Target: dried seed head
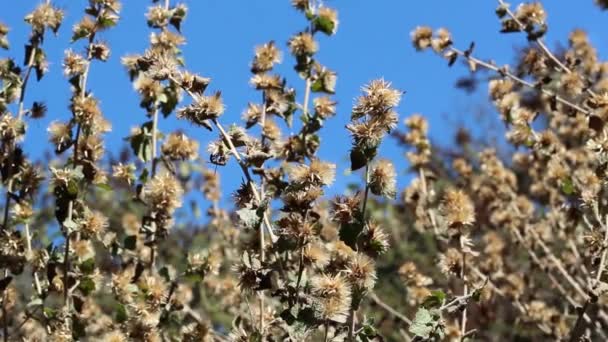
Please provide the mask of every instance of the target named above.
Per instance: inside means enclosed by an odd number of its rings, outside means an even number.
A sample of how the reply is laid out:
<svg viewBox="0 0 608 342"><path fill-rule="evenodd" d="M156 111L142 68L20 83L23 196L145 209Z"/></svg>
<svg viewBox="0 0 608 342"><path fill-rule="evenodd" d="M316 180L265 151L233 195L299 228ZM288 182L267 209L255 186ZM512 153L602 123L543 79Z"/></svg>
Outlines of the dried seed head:
<svg viewBox="0 0 608 342"><path fill-rule="evenodd" d="M279 49L278 49L273 41L272 41L263 45L256 47L254 59L252 63L251 70L254 73L261 73L266 72L272 69L274 65L281 62L281 54Z"/></svg>
<svg viewBox="0 0 608 342"><path fill-rule="evenodd" d="M8 38L6 37L9 31L9 28L4 23L0 22L0 48L7 49L9 48L9 45Z"/></svg>
<svg viewBox="0 0 608 342"><path fill-rule="evenodd" d="M88 38L92 36L98 29L97 22L90 17L86 16L81 19L81 21L73 26L73 40L81 38Z"/></svg>
<svg viewBox="0 0 608 342"><path fill-rule="evenodd" d="M432 39L431 43L433 50L437 52L441 52L447 48L452 44L451 36L450 32L446 29L445 28L441 28L436 31L436 35Z"/></svg>
<svg viewBox="0 0 608 342"><path fill-rule="evenodd" d="M345 322L351 305L351 289L345 278L340 275L331 276L327 275L320 275L311 280L312 286L311 293L314 297L313 302L313 306L317 315L322 319L327 320L331 320L339 322Z"/></svg>
<svg viewBox="0 0 608 342"><path fill-rule="evenodd" d="M573 72L571 73L566 73L562 74L561 79L561 84L563 91L567 94L571 96L577 96L581 94L585 86L583 79L577 73Z"/></svg>
<svg viewBox="0 0 608 342"><path fill-rule="evenodd" d="M90 240L78 239L80 240L72 241L73 251L74 255L81 260L86 260L94 257L95 255L95 251L92 244Z"/></svg>
<svg viewBox="0 0 608 342"><path fill-rule="evenodd" d="M22 120L7 113L0 118L0 136L3 141L8 141L21 140L25 132L25 124Z"/></svg>
<svg viewBox="0 0 608 342"><path fill-rule="evenodd" d="M445 253L440 255L439 260L438 266L440 270L444 275L449 276L449 275L460 276L462 268L462 255L458 250L453 248L449 248Z"/></svg>
<svg viewBox="0 0 608 342"><path fill-rule="evenodd" d="M395 198L397 189L396 188L396 172L394 166L391 161L384 159L377 161L373 166L369 178L369 184L371 192L376 195L388 198Z"/></svg>
<svg viewBox="0 0 608 342"><path fill-rule="evenodd" d="M144 189L145 197L152 210L172 214L174 210L181 206L181 200L183 193L182 187L178 180L173 177L170 173L165 172L153 178L147 183Z"/></svg>
<svg viewBox="0 0 608 342"><path fill-rule="evenodd" d="M374 258L377 258L378 256L387 252L390 246L389 240L389 236L385 233L380 224L374 221L368 221L365 225L360 237L360 241L362 241L362 249L365 253Z"/></svg>
<svg viewBox="0 0 608 342"><path fill-rule="evenodd" d="M418 50L423 50L431 46L432 42L432 38L433 32L431 28L426 26L419 26L411 33L411 37L414 47Z"/></svg>
<svg viewBox="0 0 608 342"><path fill-rule="evenodd" d="M96 43L92 43L89 48L89 52L92 57L93 58L102 61L107 61L109 58L110 54L110 50L107 44L102 42L98 42Z"/></svg>
<svg viewBox="0 0 608 342"><path fill-rule="evenodd" d="M40 35L43 33L45 28L49 28L55 33L57 32L60 26L64 16L63 11L47 3L45 3L40 5L32 12L25 17L25 21L31 25L34 33Z"/></svg>
<svg viewBox="0 0 608 342"><path fill-rule="evenodd" d="M130 185L136 178L135 174L136 168L134 164L125 164L119 163L113 166L113 177L120 181L123 181Z"/></svg>
<svg viewBox="0 0 608 342"><path fill-rule="evenodd" d="M76 97L72 99L72 103L71 108L75 118L77 122L81 124L89 127L93 125L102 116L97 99L89 95L89 96L83 98L81 97Z"/></svg>
<svg viewBox="0 0 608 342"><path fill-rule="evenodd" d="M67 50L65 54L63 65L64 70L64 74L69 77L71 77L84 74L86 70L88 65L88 61L81 55L77 53L75 53L71 50Z"/></svg>
<svg viewBox="0 0 608 342"><path fill-rule="evenodd" d="M450 227L457 228L470 225L475 222L475 208L471 200L467 194L461 190L448 189L444 195L440 210L442 214L445 218L449 226Z"/></svg>
<svg viewBox="0 0 608 342"><path fill-rule="evenodd" d="M356 219L358 219L360 212L360 196L338 196L331 203L332 207L330 216L333 222L338 222L344 224L352 223Z"/></svg>
<svg viewBox="0 0 608 342"><path fill-rule="evenodd" d="M193 160L198 157L198 153L199 145L197 141L189 138L183 133L178 132L169 134L166 139L161 148L162 153L166 156L172 160Z"/></svg>
<svg viewBox="0 0 608 342"><path fill-rule="evenodd" d="M329 185L334 182L336 165L334 164L322 162L315 158L309 165L299 164L289 169L288 173L291 181L302 184L325 185Z"/></svg>
<svg viewBox="0 0 608 342"><path fill-rule="evenodd" d="M161 305L165 302L168 290L164 282L161 278L156 276L144 275L138 283L139 288L146 294L146 300L151 309L155 310L161 307Z"/></svg>
<svg viewBox="0 0 608 342"><path fill-rule="evenodd" d="M13 207L12 209L13 213L13 219L18 222L29 222L32 217L33 217L34 213L34 212L30 203L25 201L20 202L22 203L16 203Z"/></svg>
<svg viewBox="0 0 608 342"><path fill-rule="evenodd" d="M303 32L299 33L290 39L288 43L291 53L296 57L312 56L318 51L318 47L317 43L314 38L309 32Z"/></svg>
<svg viewBox="0 0 608 342"><path fill-rule="evenodd" d="M366 115L370 115L372 118L377 117L381 118L389 113L390 109L398 105L402 96L402 92L392 88L390 83L382 79L374 80L364 87L362 89L364 95L359 97L356 104L353 109L351 117L352 120L358 119Z"/></svg>
<svg viewBox="0 0 608 342"><path fill-rule="evenodd" d="M313 267L320 270L324 269L330 262L330 256L320 243L308 243L304 248L303 256L305 265Z"/></svg>
<svg viewBox="0 0 608 342"><path fill-rule="evenodd" d="M103 334L102 340L109 342L128 342L128 337L125 335L119 330L115 330L109 332L104 335Z"/></svg>
<svg viewBox="0 0 608 342"><path fill-rule="evenodd" d="M28 114L32 119L38 119L43 118L46 114L48 109L45 103L41 102L34 102Z"/></svg>
<svg viewBox="0 0 608 342"><path fill-rule="evenodd" d="M283 81L279 75L261 74L258 73L252 76L250 82L257 90L261 90L280 89L283 87Z"/></svg>
<svg viewBox="0 0 608 342"><path fill-rule="evenodd" d="M324 119L330 118L336 114L336 102L332 100L327 96L322 96L320 97L316 97L313 101L315 113L317 115L321 118Z"/></svg>
<svg viewBox="0 0 608 342"><path fill-rule="evenodd" d="M187 72L183 72L180 74L181 78L181 84L183 87L196 94L202 95L205 90L211 81L211 79Z"/></svg>
<svg viewBox="0 0 608 342"><path fill-rule="evenodd" d="M541 3L539 2L530 3L520 4L517 8L515 15L520 22L525 26L533 24L541 24L545 23L546 17L546 13Z"/></svg>
<svg viewBox="0 0 608 342"><path fill-rule="evenodd" d="M208 120L215 119L222 115L225 109L220 92L216 92L213 96L199 96L195 101L195 102L184 108L178 110L177 114L178 118L185 118L195 124L203 126L209 126L206 122Z"/></svg>
<svg viewBox="0 0 608 342"><path fill-rule="evenodd" d="M84 217L80 222L80 231L83 235L84 238L95 238L99 239L105 231L109 226L109 222L107 217L98 211L86 211Z"/></svg>
<svg viewBox="0 0 608 342"><path fill-rule="evenodd" d="M365 254L359 253L355 253L354 257L350 259L350 261L346 267L346 277L355 289L359 291L371 291L375 285L376 277L375 262Z"/></svg>
<svg viewBox="0 0 608 342"><path fill-rule="evenodd" d="M167 26L172 15L170 10L166 9L161 5L157 5L148 9L146 16L149 26L153 28L161 28Z"/></svg>

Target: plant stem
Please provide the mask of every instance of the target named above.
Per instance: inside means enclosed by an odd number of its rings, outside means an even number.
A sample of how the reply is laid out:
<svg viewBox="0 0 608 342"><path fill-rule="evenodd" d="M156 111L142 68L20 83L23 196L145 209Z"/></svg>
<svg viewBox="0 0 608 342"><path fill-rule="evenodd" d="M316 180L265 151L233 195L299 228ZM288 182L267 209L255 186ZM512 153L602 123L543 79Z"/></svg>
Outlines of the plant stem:
<svg viewBox="0 0 608 342"><path fill-rule="evenodd" d="M383 301L374 293L370 294L370 299L379 306L386 311L396 318L400 320L406 324L407 326L411 325L412 321L392 307Z"/></svg>
<svg viewBox="0 0 608 342"><path fill-rule="evenodd" d="M584 332L584 325L583 321L587 311L591 304L597 302L597 295L593 290L588 297L583 306L579 311L579 314L571 333L570 342L578 341ZM604 238L602 248L603 248L596 276L594 280L593 289L597 288L601 282L601 278L605 268L605 264L608 251L608 215L606 218L606 223L603 224L599 215L596 203L596 217L604 231ZM595 318L591 318L591 324Z"/></svg>
<svg viewBox="0 0 608 342"><path fill-rule="evenodd" d="M539 47L547 57L553 61L561 70L568 74L573 72L555 56L549 49L544 42L542 38L538 37L533 39L533 40ZM511 10L508 4L502 0L498 0L499 4L504 8L506 12L514 21L519 27L523 31L525 31L525 26L515 15ZM586 92L592 96L596 96L595 92L591 89L587 87Z"/></svg>
<svg viewBox="0 0 608 342"><path fill-rule="evenodd" d="M367 206L367 202L369 194L369 161L365 168L365 175L364 173L365 181L365 185L364 196L362 205L361 214L362 224L365 224L366 210ZM355 317L356 311L352 305L351 306L348 321L349 326L348 339L350 342L355 340L354 336L355 328ZM358 241L358 236L357 239Z"/></svg>
<svg viewBox="0 0 608 342"><path fill-rule="evenodd" d="M464 250L465 248L464 237L462 234L460 237L460 244L462 256L462 263L461 278L463 282L463 296L466 297L468 296L468 286L466 278L466 254ZM465 336L466 332L467 314L467 306L466 303L462 312L461 323L461 340L463 340Z"/></svg>
<svg viewBox="0 0 608 342"><path fill-rule="evenodd" d="M567 100L548 90L541 88L536 87L534 84L520 78L506 70L497 66L481 60L472 56L472 55L458 49L454 48L450 48L450 52L451 51L459 55L464 57L468 60L489 70L491 70L520 84L532 89L536 89L546 95L554 98L558 102L562 104L580 112L587 115L591 115L591 112Z"/></svg>
<svg viewBox="0 0 608 342"><path fill-rule="evenodd" d="M253 194L256 201L261 202L261 197L256 187L248 168L231 139L217 118L211 120L216 128L219 130L222 137L227 144L232 154L237 161L247 181L251 188ZM276 242L278 238L274 233L272 229L272 225L267 215L264 212L263 219L272 243ZM198 96L185 87L173 77L171 75L169 79L186 91L192 99L196 100Z"/></svg>
<svg viewBox="0 0 608 342"><path fill-rule="evenodd" d="M259 301L260 311L260 321L259 326L260 332L262 336L265 328L264 316L265 306L264 302L265 300L263 291L260 291ZM262 104L261 121L262 131L261 135L262 145L264 145L265 137L264 131L266 120L266 95L264 90L262 93ZM260 259L262 265L265 261L265 240L264 227L261 225L259 229L259 237ZM260 191L262 196L264 196L265 180L263 171L260 181ZM263 163L261 167L263 169Z"/></svg>

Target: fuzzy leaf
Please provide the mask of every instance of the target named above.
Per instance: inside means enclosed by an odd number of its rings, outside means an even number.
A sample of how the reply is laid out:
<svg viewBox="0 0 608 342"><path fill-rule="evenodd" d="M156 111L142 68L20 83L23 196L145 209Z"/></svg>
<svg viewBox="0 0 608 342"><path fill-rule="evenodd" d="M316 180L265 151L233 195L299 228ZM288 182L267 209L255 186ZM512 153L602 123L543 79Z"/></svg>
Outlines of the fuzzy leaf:
<svg viewBox="0 0 608 342"><path fill-rule="evenodd" d="M244 208L243 209L237 210L236 213L238 216L240 221L244 227L253 229L258 227L261 223L261 217L256 209Z"/></svg>
<svg viewBox="0 0 608 342"><path fill-rule="evenodd" d="M434 329L434 320L429 310L423 308L419 308L416 313L414 320L410 326L409 332L415 335L424 339L430 338L431 334Z"/></svg>

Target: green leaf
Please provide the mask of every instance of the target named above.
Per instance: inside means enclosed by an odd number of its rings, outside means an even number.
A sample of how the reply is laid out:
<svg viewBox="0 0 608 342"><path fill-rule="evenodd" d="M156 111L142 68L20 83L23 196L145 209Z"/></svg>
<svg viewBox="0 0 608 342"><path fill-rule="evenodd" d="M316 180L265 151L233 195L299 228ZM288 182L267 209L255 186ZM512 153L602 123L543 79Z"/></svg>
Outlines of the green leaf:
<svg viewBox="0 0 608 342"><path fill-rule="evenodd" d="M569 177L563 180L562 179L561 190L564 194L569 196L570 195L574 194L575 190L573 182L571 178Z"/></svg>
<svg viewBox="0 0 608 342"><path fill-rule="evenodd" d="M176 107L178 103L178 99L179 93L177 88L172 85L164 88L164 93L159 97L158 101L160 105L162 114L163 113L164 117L168 117L171 113ZM162 101L161 99L162 96Z"/></svg>
<svg viewBox="0 0 608 342"><path fill-rule="evenodd" d="M94 281L90 278L88 277L84 277L86 278L81 279L78 287L85 296L87 296L92 292L95 290L95 285Z"/></svg>
<svg viewBox="0 0 608 342"><path fill-rule="evenodd" d="M55 317L56 315L56 310L53 309L49 307L44 307L43 310L45 316L50 319Z"/></svg>
<svg viewBox="0 0 608 342"><path fill-rule="evenodd" d="M433 317L430 312L430 311L424 308L419 308L416 313L414 320L409 328L409 332L415 335L424 339L430 338L432 332L435 326Z"/></svg>
<svg viewBox="0 0 608 342"><path fill-rule="evenodd" d="M435 290L437 291L431 291L431 295L426 298L422 304L422 306L428 309L440 307L444 301L446 297L446 295L443 291L439 290Z"/></svg>
<svg viewBox="0 0 608 342"><path fill-rule="evenodd" d="M73 34L71 40L72 43L89 36L91 33L89 30L82 28L79 29L73 32Z"/></svg>
<svg viewBox="0 0 608 342"><path fill-rule="evenodd" d="M324 88L323 83L321 79L317 79L316 81L311 84L311 91L314 92L322 92Z"/></svg>
<svg viewBox="0 0 608 342"><path fill-rule="evenodd" d="M116 313L116 320L118 323L122 323L126 321L127 321L128 317L127 311L125 306L121 304L118 304L115 311Z"/></svg>
<svg viewBox="0 0 608 342"><path fill-rule="evenodd" d="M89 275L93 273L95 268L95 262L94 258L89 258L81 263L79 267L81 272L86 275Z"/></svg>
<svg viewBox="0 0 608 342"><path fill-rule="evenodd" d="M159 275L161 275L167 282L171 282L172 278L170 274L170 273L169 269L165 266L159 270Z"/></svg>
<svg viewBox="0 0 608 342"><path fill-rule="evenodd" d="M117 21L117 18L113 16L103 16L99 18L98 22L100 27L104 29L110 28L116 25Z"/></svg>
<svg viewBox="0 0 608 342"><path fill-rule="evenodd" d="M96 184L96 187L101 190L106 191L112 191L112 187L108 184L104 183L99 183L101 184Z"/></svg>
<svg viewBox="0 0 608 342"><path fill-rule="evenodd" d="M137 134L130 137L130 143L133 153L143 162L147 162L152 158L152 154L151 133L153 125L152 121L148 121L141 126L141 132Z"/></svg>
<svg viewBox="0 0 608 342"><path fill-rule="evenodd" d="M355 222L347 224L342 224L340 227L339 236L340 240L350 247L354 250L357 248L357 240L359 236L363 229L363 225L359 221L355 221Z"/></svg>
<svg viewBox="0 0 608 342"><path fill-rule="evenodd" d="M68 194L73 197L76 197L78 194L79 190L77 182L71 179L70 179L67 186Z"/></svg>
<svg viewBox="0 0 608 342"><path fill-rule="evenodd" d="M361 149L357 148L353 148L350 153L351 169L353 171L360 169L367 165L368 161L366 156L365 154Z"/></svg>
<svg viewBox="0 0 608 342"><path fill-rule="evenodd" d="M135 235L129 235L131 236L127 236L124 240L124 248L128 249L129 250L135 250L137 241L137 236Z"/></svg>
<svg viewBox="0 0 608 342"><path fill-rule="evenodd" d="M253 229L258 227L261 223L261 217L256 209L244 208L243 209L237 210L236 213L244 227Z"/></svg>
<svg viewBox="0 0 608 342"><path fill-rule="evenodd" d="M315 31L320 31L326 34L327 35L332 35L334 32L335 27L335 23L331 20L325 17L317 16L313 21L313 26L314 24Z"/></svg>

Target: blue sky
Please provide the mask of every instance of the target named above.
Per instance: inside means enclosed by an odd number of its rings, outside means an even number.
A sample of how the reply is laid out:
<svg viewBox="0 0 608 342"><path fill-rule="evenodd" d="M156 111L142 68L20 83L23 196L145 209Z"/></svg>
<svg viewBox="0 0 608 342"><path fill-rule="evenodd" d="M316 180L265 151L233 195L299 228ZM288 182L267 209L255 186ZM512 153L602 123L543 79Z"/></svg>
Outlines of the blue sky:
<svg viewBox="0 0 608 342"><path fill-rule="evenodd" d="M413 1L409 0L326 0L326 5L338 9L340 22L337 35L328 38L320 35L319 61L338 73L337 93L338 115L327 122L321 136L323 140L320 157L338 164L338 179L330 192L339 194L348 182L358 182L360 175L347 175L350 139L344 127L349 119L351 106L361 87L372 79L382 77L392 82L394 86L407 92L399 108L401 119L419 111L429 119L431 139L439 143L452 144L451 134L460 126L475 127L479 108L488 108L486 86L470 95L454 89L455 80L467 74L466 68L459 66L449 69L443 60L429 53L417 53L411 45L409 34L418 25L449 28L457 46L466 48L471 40L476 42L475 54L481 58L491 58L500 64L513 62L515 47L525 45L525 36L517 34L500 35L500 25L494 13L496 2L491 0L448 1L444 0ZM305 18L291 7L289 0L184 0L190 10L182 29L188 41L183 50L188 69L213 79L209 90L221 90L228 110L221 120L226 125L238 121L248 101L259 101L259 94L249 86L249 66L255 46L274 39L284 52L283 64L277 69L299 92L299 101L303 96L303 82L292 70L294 61L287 52L286 42L292 34L305 28ZM117 27L101 34L101 39L109 42L112 52L110 62L93 64L88 84L100 100L103 111L113 125L113 131L107 136L108 150L117 151L131 127L145 121L144 111L138 107L138 98L120 62L120 56L145 51L151 30L147 27L144 15L151 2L142 0L124 1L122 17ZM50 109L44 120L30 122L25 150L35 157L50 149L47 139L46 127L51 120L66 120L70 115L68 110L69 86L60 69L64 49L70 46L71 28L81 17L87 1L57 0L55 4L66 10L66 19L57 37L48 36L44 44L51 65L49 74L39 83L31 82L26 101L29 106L33 100L44 100ZM586 29L599 51L601 58L605 56L608 37L604 32L607 13L600 12L590 0L570 1L553 0L543 2L548 13L549 30L546 40L550 46L565 45L569 31L577 27ZM22 18L37 5L38 1L4 1L0 19L10 27L11 51L0 51L0 57L11 56L22 62L23 51L22 44L30 33ZM202 154L207 141L217 134L194 128L172 116L159 122L164 131L180 128L202 141ZM407 164L395 142L389 138L382 146L380 155L394 160L400 173L399 185L405 185ZM232 191L240 178L240 170L233 164L221 170L223 182ZM79 51L83 50L82 42L71 47Z"/></svg>

